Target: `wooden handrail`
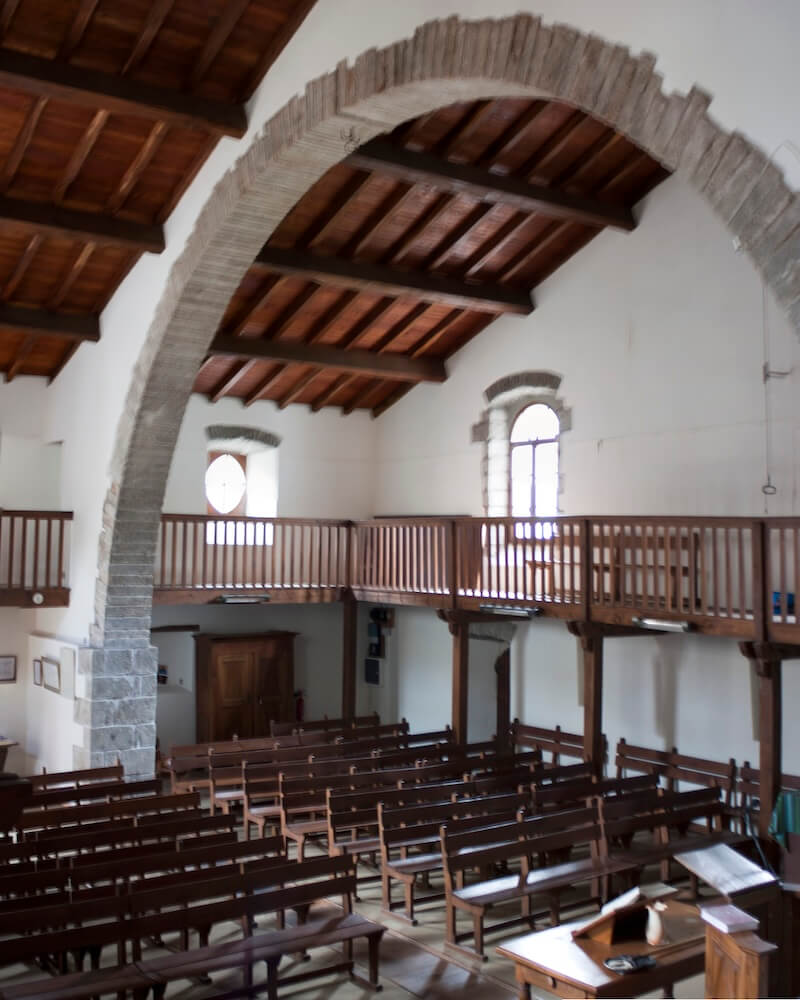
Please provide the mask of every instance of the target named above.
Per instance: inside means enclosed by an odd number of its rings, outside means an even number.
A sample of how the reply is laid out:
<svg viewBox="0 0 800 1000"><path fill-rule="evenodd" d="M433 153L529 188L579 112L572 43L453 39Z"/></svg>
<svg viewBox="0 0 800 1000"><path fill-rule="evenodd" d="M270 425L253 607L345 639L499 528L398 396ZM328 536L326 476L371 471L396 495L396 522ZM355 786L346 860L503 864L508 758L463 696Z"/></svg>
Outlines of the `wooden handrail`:
<svg viewBox="0 0 800 1000"><path fill-rule="evenodd" d="M629 624L638 616L685 621L698 630L747 639L791 641L800 636L793 599L800 584L800 517L770 518L615 515L540 518L410 517L373 518L359 521L164 514L155 585L159 593L243 589L296 595L297 600L328 600L348 589L361 599L469 610L489 606L513 606L567 619Z"/></svg>
<svg viewBox="0 0 800 1000"><path fill-rule="evenodd" d="M73 512L36 510L0 510L0 600L5 605L28 606L33 603L39 606L65 605L68 601L69 524L73 519Z"/></svg>

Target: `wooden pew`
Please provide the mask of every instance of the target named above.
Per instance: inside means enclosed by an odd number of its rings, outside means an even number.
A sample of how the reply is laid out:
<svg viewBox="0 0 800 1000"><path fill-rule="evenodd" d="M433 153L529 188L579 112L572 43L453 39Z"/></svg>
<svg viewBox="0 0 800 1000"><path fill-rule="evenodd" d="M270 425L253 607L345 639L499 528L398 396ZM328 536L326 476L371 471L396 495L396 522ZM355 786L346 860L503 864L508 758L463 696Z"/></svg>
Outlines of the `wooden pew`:
<svg viewBox="0 0 800 1000"><path fill-rule="evenodd" d="M124 780L123 766L119 762L115 765L104 767L58 772L48 772L43 768L42 773L28 776L35 792L56 787L64 787L79 788L96 782L105 783Z"/></svg>
<svg viewBox="0 0 800 1000"><path fill-rule="evenodd" d="M389 808L382 802L378 802L378 831L381 856L382 907L388 913L402 906L406 920L415 925L415 890L417 879L421 876L427 880L431 873L443 869L440 842L441 826L446 824L451 833L513 821L529 803L527 792L512 792L478 797L462 798L447 802ZM404 891L404 901L392 900L392 881L400 881ZM425 895L425 903L443 898L443 893Z"/></svg>
<svg viewBox="0 0 800 1000"><path fill-rule="evenodd" d="M36 791L26 805L26 811L84 804L99 801L109 801L137 796L150 796L160 794L162 785L161 779L146 779L132 782L119 781L101 782L84 784L74 788L70 787L57 786Z"/></svg>
<svg viewBox="0 0 800 1000"><path fill-rule="evenodd" d="M188 793L176 795L147 795L118 799L109 802L91 803L85 805L65 806L44 810L25 811L18 819L15 829L24 840L34 835L39 839L51 835L49 831L58 831L68 827L111 821L126 817L142 817L148 814L173 813L185 809L196 809L199 805L199 793Z"/></svg>
<svg viewBox="0 0 800 1000"><path fill-rule="evenodd" d="M738 770L736 784L736 792L734 802L734 811L739 821L739 828L742 833L752 832L757 833L757 820L760 809L760 770L751 766L749 762L745 761ZM800 776L786 774L782 774L780 784L781 790L799 792L800 788ZM749 830L747 825L749 817Z"/></svg>
<svg viewBox="0 0 800 1000"><path fill-rule="evenodd" d="M444 824L440 832L446 896L446 940L449 946L462 948L462 942L472 938L475 946L464 950L485 960L483 945L485 916L496 904L519 901L521 909L520 916L498 922L490 929L501 930L525 921L532 925L531 897L541 894L548 900L551 923L556 924L560 921L560 896L566 890L587 881L596 885L615 874L637 867L635 862L603 855L601 844L603 834L596 802L584 808L530 817L516 822L460 833L451 833ZM520 862L520 872L461 886L465 873L475 869L486 871L499 863L506 864L513 861ZM588 856L533 868L534 857L553 855L560 857L577 847L588 850ZM457 915L460 910L472 918L472 931L464 933L457 930Z"/></svg>
<svg viewBox="0 0 800 1000"><path fill-rule="evenodd" d="M63 954L84 948L89 940L93 947L116 946L120 963L127 959L128 942L141 979L130 969L101 970L11 988L14 1000L46 995L54 1000L77 1000L120 988L139 990L138 996L145 996L151 986L159 998L169 982L208 974L219 969L242 968L244 980L243 993L252 990L252 966L257 962L266 962L268 997L277 999L279 986L300 982L341 969L353 974L352 941L365 937L369 947L369 985L377 989L379 944L385 928L351 912L356 876L349 858L324 858L280 868L276 866L206 883L197 881L163 890L146 891L97 903L103 911L100 923L0 941L0 964L34 958L41 952ZM209 927L224 921L239 920L248 935L255 915L278 913L294 908L303 916L302 925L259 934L239 942L227 942L222 946L203 947L143 962L140 943L142 938L177 931L184 937L197 928L206 939ZM345 959L321 968L278 976L278 966L283 955L342 943ZM316 919L308 912L314 904L331 896L342 896L342 915L327 913ZM82 916L74 913L55 917L67 925ZM117 919L105 919L116 908Z"/></svg>
<svg viewBox="0 0 800 1000"><path fill-rule="evenodd" d="M510 746L537 750L550 755L550 764L559 765L562 757L585 759L583 734L565 732L557 725L554 729L523 724L516 718L510 727ZM604 762L607 758L607 738L603 735Z"/></svg>
<svg viewBox="0 0 800 1000"><path fill-rule="evenodd" d="M620 797L655 790L659 779L654 775L645 774L622 778L606 778L598 780L591 778L583 778L540 784L536 781L538 772L531 787L531 805L533 813L561 810L578 806L593 796L612 797Z"/></svg>

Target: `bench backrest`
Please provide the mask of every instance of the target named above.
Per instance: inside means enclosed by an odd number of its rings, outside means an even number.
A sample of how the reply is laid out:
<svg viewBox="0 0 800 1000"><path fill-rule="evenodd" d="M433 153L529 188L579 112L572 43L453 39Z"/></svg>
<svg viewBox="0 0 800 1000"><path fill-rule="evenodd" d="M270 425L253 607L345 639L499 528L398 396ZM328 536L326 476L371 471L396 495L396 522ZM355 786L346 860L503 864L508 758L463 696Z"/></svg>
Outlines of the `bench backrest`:
<svg viewBox="0 0 800 1000"><path fill-rule="evenodd" d="M735 760L720 761L680 754L676 747L669 750L660 750L628 744L623 737L618 743L616 753L617 776L621 776L631 771L658 775L667 790L679 790L682 784L720 788L728 805L733 803L737 771Z"/></svg>
<svg viewBox="0 0 800 1000"><path fill-rule="evenodd" d="M76 787L56 786L35 791L25 805L25 810L48 808L59 806L84 804L94 801L107 801L140 795L155 795L161 791L161 779L146 779L139 781L127 782L120 780L84 784Z"/></svg>
<svg viewBox="0 0 800 1000"><path fill-rule="evenodd" d="M558 726L552 729L543 727L527 725L515 719L511 726L510 735L511 746L537 749L544 753L548 753L553 764L560 764L562 757L575 758L582 761L585 756L583 735L564 731ZM603 735L604 759L607 759L607 738Z"/></svg>
<svg viewBox="0 0 800 1000"><path fill-rule="evenodd" d="M593 796L622 796L655 790L658 780L654 775L645 774L622 778L606 778L598 780L584 777L540 786L533 782L531 788L531 802L533 813L543 812L549 809L564 808L571 804L576 804Z"/></svg>
<svg viewBox="0 0 800 1000"><path fill-rule="evenodd" d="M96 782L122 781L124 777L123 765L119 763L105 767L58 772L48 772L43 768L43 773L27 776L35 791L59 786L78 787Z"/></svg>
<svg viewBox="0 0 800 1000"><path fill-rule="evenodd" d="M114 800L114 801L25 812L17 820L16 829L26 836L36 830L50 829L124 817L142 816L148 813L170 812L197 808L200 803L199 793L184 793L173 795L153 795Z"/></svg>
<svg viewBox="0 0 800 1000"><path fill-rule="evenodd" d="M703 819L709 824L719 825L724 808L719 789L711 788L701 788L683 792L672 792L658 789L636 795L598 801L606 846L615 839L627 838L640 831L669 833Z"/></svg>

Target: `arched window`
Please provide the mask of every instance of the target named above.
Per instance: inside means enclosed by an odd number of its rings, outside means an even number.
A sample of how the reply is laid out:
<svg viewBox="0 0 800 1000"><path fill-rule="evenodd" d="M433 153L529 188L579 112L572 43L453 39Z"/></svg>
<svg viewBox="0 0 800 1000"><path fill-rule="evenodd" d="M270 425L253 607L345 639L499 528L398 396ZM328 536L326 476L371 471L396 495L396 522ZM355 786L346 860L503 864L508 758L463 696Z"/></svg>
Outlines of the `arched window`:
<svg viewBox="0 0 800 1000"><path fill-rule="evenodd" d="M512 517L551 517L557 515L558 479L559 417L551 407L542 403L535 403L524 408L518 415L511 428L510 443L511 513Z"/></svg>

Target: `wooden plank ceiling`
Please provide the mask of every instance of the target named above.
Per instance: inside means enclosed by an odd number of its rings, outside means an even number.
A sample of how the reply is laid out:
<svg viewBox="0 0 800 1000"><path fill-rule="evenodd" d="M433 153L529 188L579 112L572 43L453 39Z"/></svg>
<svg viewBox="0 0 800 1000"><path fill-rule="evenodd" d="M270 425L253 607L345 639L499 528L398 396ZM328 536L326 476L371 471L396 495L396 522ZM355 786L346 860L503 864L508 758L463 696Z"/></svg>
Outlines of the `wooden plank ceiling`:
<svg viewBox="0 0 800 1000"><path fill-rule="evenodd" d="M342 408L345 413L367 408L377 417L420 381L443 381L446 359L503 313L528 314L533 310L532 290L608 225L627 232L635 227L632 207L668 174L655 160L604 124L564 104L545 100L497 99L448 106L400 126L393 133L355 149L325 175L288 214L251 267L231 301L194 387L213 401L230 395L248 404L260 400Z"/></svg>
<svg viewBox="0 0 800 1000"><path fill-rule="evenodd" d="M222 134L239 137L246 130L245 102L313 6L316 0L0 0L0 368L9 380L20 374L55 377L82 342L99 339L98 315L141 253L163 250L162 224Z"/></svg>

